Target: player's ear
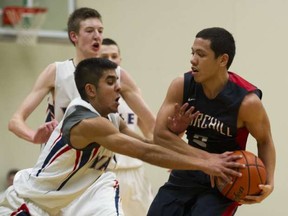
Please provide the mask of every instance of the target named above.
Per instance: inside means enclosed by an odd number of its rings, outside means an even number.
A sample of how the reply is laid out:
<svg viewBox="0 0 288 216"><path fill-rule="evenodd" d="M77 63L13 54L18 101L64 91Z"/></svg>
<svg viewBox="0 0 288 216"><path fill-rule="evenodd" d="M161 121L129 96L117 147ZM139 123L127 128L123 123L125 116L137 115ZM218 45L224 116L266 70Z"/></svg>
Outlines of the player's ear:
<svg viewBox="0 0 288 216"><path fill-rule="evenodd" d="M96 93L96 89L95 85L88 83L85 85L85 91L88 97L95 97Z"/></svg>
<svg viewBox="0 0 288 216"><path fill-rule="evenodd" d="M75 45L75 41L76 42L78 38L76 32L72 31L70 33L69 31L69 35L70 39L74 42Z"/></svg>
<svg viewBox="0 0 288 216"><path fill-rule="evenodd" d="M222 54L224 55L220 56L220 62L221 66L224 66L222 67L227 66L228 61L229 59L229 55L227 54Z"/></svg>

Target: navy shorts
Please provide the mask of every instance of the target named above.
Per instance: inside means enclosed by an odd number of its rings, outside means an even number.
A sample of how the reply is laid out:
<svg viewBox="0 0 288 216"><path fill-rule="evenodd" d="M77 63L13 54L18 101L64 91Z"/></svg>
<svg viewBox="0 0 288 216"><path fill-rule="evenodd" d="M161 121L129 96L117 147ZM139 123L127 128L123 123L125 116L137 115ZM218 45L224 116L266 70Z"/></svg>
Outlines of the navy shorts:
<svg viewBox="0 0 288 216"><path fill-rule="evenodd" d="M212 216L230 216L234 215L238 207L238 203L232 201L226 198L215 188L211 188L209 176L202 172L198 171L193 171L193 177L191 178L191 171L189 171L189 182L180 182L183 180L181 178L175 177L172 172L170 176L168 182L163 185L159 190L151 205L149 210L147 216Z"/></svg>

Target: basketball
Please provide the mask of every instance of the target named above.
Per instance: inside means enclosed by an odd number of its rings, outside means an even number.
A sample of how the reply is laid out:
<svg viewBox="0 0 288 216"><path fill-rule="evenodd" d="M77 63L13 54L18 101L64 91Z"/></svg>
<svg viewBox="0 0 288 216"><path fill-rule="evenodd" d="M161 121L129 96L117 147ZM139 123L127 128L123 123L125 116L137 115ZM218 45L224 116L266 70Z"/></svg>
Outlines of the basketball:
<svg viewBox="0 0 288 216"><path fill-rule="evenodd" d="M247 195L258 195L261 191L257 185L266 183L266 170L264 165L260 158L259 158L251 152L242 150L239 150L232 153L238 155L242 155L243 157L235 161L246 165L245 168L237 168L236 170L242 173L241 177L232 176L232 184L225 182L220 178L216 178L216 185L219 191L226 197L234 201L239 201Z"/></svg>

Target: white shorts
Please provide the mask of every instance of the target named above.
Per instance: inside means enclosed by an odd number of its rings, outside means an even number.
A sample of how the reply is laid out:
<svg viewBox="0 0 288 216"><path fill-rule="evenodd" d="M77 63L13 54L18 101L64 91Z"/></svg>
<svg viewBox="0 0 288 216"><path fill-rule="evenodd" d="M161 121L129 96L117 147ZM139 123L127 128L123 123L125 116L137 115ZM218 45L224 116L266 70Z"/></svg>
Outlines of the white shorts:
<svg viewBox="0 0 288 216"><path fill-rule="evenodd" d="M19 213L25 209L28 210L31 216L49 216L49 214L31 202L28 202L22 198L20 198L14 189L13 185L12 185L5 191L5 195L1 201L0 199L0 215L3 216L9 216L13 213Z"/></svg>
<svg viewBox="0 0 288 216"><path fill-rule="evenodd" d="M124 216L120 200L119 193L119 187L118 182L115 177L115 174L111 172L107 172L102 174L100 178L91 186L78 198L68 205L67 207L63 208L60 215L67 216L77 215L90 216Z"/></svg>
<svg viewBox="0 0 288 216"><path fill-rule="evenodd" d="M126 216L146 216L151 203L154 197L152 191L151 185L148 180L145 176L145 170L143 166L135 168L123 169L118 169L114 170L114 171L119 182L120 188L120 195L122 202L123 210Z"/></svg>
<svg viewBox="0 0 288 216"><path fill-rule="evenodd" d="M74 215L93 216L124 216L120 200L118 182L115 177L115 174L111 172L106 172L101 175L98 180L85 191L81 196L74 200L67 206L61 209L61 210L58 214L52 216L68 216ZM13 185L6 190L5 196L0 202L0 216L8 216L12 214L10 213L17 212L20 206L28 209L31 216L51 216L53 215L44 211L33 203L19 197L15 191Z"/></svg>

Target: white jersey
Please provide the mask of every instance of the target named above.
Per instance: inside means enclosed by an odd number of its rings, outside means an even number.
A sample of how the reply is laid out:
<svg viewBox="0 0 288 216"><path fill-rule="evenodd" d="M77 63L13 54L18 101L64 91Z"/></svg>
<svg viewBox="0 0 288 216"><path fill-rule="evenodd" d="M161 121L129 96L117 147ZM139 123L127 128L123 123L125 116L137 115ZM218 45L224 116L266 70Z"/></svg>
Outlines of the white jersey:
<svg viewBox="0 0 288 216"><path fill-rule="evenodd" d="M119 115L123 118L127 125L131 130L136 131L138 126L137 122L138 118L136 114L135 114L121 96L119 102L118 111ZM126 169L135 168L139 167L143 165L143 163L141 160L124 155L115 153L115 156L116 164L113 164L113 162L111 162L111 167L113 167L113 169ZM116 73L118 77L118 81L119 81L121 86L121 69L119 65L116 70Z"/></svg>
<svg viewBox="0 0 288 216"><path fill-rule="evenodd" d="M15 190L19 196L31 201L44 210L51 214L55 214L78 197L100 177L106 169L110 161L113 156L113 152L95 143L88 145L85 149L77 150L67 143L69 132L66 133L65 127L71 123L62 125L64 120L66 120L70 117L72 121L71 127L81 121L81 119L100 116L100 114L88 103L79 98L75 98L68 107L63 119L55 129L40 155L36 164L33 168L23 170L19 171L15 177L14 184ZM118 114L109 114L109 119L118 129L120 118ZM77 115L79 106L83 114L80 118L75 120L75 116L71 117L71 112L77 110ZM83 106L85 110L83 112Z"/></svg>
<svg viewBox="0 0 288 216"><path fill-rule="evenodd" d="M119 103L118 111L119 115L123 118L126 123L131 130L136 131L137 129L137 117L136 115L127 104L124 100L125 99L120 98ZM126 169L139 167L143 165L143 163L141 160L124 155L115 153L116 160L116 164L115 169Z"/></svg>
<svg viewBox="0 0 288 216"><path fill-rule="evenodd" d="M55 62L56 66L55 82L54 97L54 102L53 100L53 96L49 96L49 102L48 100L49 105L48 110L48 115L46 121L52 121L50 120L55 119L59 122L60 122L65 112L65 111L69 104L74 98L79 97L79 95L75 82L74 77L75 67L72 59L71 59L61 62Z"/></svg>
<svg viewBox="0 0 288 216"><path fill-rule="evenodd" d="M56 62L56 70L55 85L54 100L56 101L51 101L52 97L49 98L49 106L51 110L49 110L47 120L45 121L50 121L55 118L59 122L61 120L66 109L69 104L74 98L79 97L79 94L75 83L74 76L75 67L72 59L61 62ZM118 111L120 115L125 121L130 129L136 131L137 127L137 118L136 114L132 111L125 101L121 97L119 106ZM120 169L135 168L144 164L141 160L129 157L124 155L116 154L117 165L113 164L110 166L116 169ZM116 73L119 79L118 79L121 85L121 69L119 65L116 69Z"/></svg>
<svg viewBox="0 0 288 216"><path fill-rule="evenodd" d="M48 101L49 104L48 109L48 114L46 122L47 121L52 121L50 120L55 119L59 122L61 121L66 109L71 101L75 98L80 96L76 86L75 80L74 78L75 66L73 62L73 59L69 59L61 62L55 62L56 66L55 82L54 87L55 85L54 94L54 101L52 95L49 96ZM120 81L120 67L118 66L116 70L116 73Z"/></svg>

